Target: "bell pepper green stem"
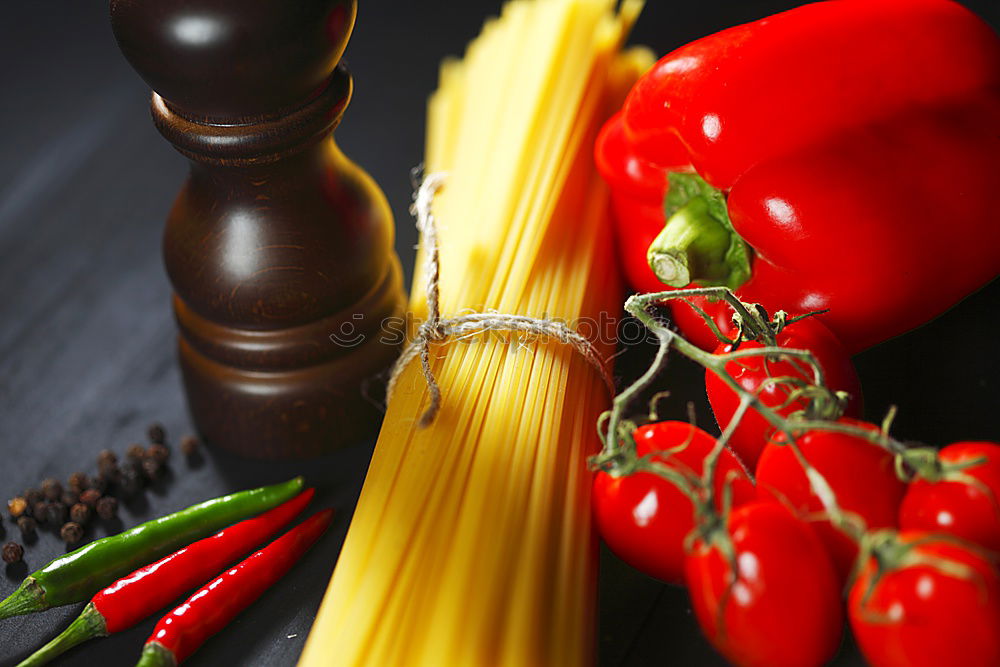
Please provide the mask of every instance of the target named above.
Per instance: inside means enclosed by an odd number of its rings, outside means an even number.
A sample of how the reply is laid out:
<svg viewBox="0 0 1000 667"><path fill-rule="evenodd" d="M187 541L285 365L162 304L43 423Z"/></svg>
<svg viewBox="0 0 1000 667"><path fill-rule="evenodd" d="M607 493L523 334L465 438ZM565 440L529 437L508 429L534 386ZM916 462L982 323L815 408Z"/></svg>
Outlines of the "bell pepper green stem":
<svg viewBox="0 0 1000 667"><path fill-rule="evenodd" d="M745 243L735 231L729 219L723 194L695 174L670 173L668 177L669 187L665 202L666 224L648 249L647 260L655 275L668 286L685 287L691 284L707 286L724 286L735 290L750 277L750 253Z"/></svg>
<svg viewBox="0 0 1000 667"><path fill-rule="evenodd" d="M0 604L0 618L37 611L86 600L100 589L136 569L235 522L269 509L297 495L303 487L303 478L297 477L287 482L226 495L142 524L120 534L99 539L54 560L28 577L16 591Z"/></svg>
<svg viewBox="0 0 1000 667"><path fill-rule="evenodd" d="M104 618L92 604L88 604L77 618L60 634L16 666L18 667L38 667L48 663L71 648L92 638L107 636L107 626Z"/></svg>
<svg viewBox="0 0 1000 667"><path fill-rule="evenodd" d="M727 284L731 272L726 262L726 253L731 242L731 237L727 230L708 214L706 202L700 198L691 201L671 217L649 248L647 259L655 275L664 284L675 287L685 287L695 281L704 284Z"/></svg>

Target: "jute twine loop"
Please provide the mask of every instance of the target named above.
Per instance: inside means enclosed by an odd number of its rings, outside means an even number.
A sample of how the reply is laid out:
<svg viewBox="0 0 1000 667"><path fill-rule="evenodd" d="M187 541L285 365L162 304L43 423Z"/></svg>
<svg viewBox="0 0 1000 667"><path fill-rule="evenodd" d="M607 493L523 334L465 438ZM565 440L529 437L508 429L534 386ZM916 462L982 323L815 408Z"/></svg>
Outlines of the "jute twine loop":
<svg viewBox="0 0 1000 667"><path fill-rule="evenodd" d="M387 396L391 397L403 369L415 358L419 356L423 375L430 394L430 403L418 422L422 428L433 422L440 408L442 393L430 366L430 343L443 342L453 337L459 337L491 331L503 331L549 336L575 349L599 372L610 393L614 395L614 381L593 344L586 338L560 321L491 312L467 314L448 318L441 318L439 308L439 283L440 267L436 220L432 213L433 198L445 181L447 173L435 172L425 176L415 194L411 212L415 217L425 253L424 262L428 316L418 329L415 337L405 348L393 367L387 389Z"/></svg>

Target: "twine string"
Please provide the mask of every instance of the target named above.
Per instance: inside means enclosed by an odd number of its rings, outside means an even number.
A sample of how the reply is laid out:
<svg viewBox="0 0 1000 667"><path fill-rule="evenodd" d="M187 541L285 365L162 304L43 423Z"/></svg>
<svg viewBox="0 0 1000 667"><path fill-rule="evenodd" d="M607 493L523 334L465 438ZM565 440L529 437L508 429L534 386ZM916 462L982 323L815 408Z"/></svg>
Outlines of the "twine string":
<svg viewBox="0 0 1000 667"><path fill-rule="evenodd" d="M591 341L564 323L557 320L499 313L491 311L441 318L439 307L439 291L440 263L436 221L432 212L433 198L447 178L443 171L425 175L416 192L411 212L414 216L425 253L423 270L426 281L427 318L419 327L414 338L405 348L393 367L387 388L387 396L391 397L404 368L419 356L422 373L429 391L429 405L417 423L423 428L433 422L441 406L441 391L431 368L430 359L430 345L450 339L492 331L502 331L551 337L579 352L600 374L610 393L614 396L614 381L607 368Z"/></svg>

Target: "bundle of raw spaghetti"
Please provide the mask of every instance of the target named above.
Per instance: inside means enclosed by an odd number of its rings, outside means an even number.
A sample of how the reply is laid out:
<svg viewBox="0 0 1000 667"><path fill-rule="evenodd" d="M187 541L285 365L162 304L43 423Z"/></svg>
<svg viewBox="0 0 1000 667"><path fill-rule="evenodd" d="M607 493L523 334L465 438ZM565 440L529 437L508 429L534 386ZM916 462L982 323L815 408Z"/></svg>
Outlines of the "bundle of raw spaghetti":
<svg viewBox="0 0 1000 667"><path fill-rule="evenodd" d="M590 478L585 459L598 448L594 422L611 398L601 376L579 350L556 339L491 330L431 344L431 368L443 394L439 413L426 429L417 424L428 404L428 383L415 360L399 375L347 539L299 665L550 665L590 663L594 652L596 554L589 513ZM509 3L469 47L464 60L443 63L440 86L429 103L426 172L447 172L445 184L433 202L440 243L440 307L443 318L472 310L563 320L593 340L604 357L610 356L613 328L598 339L597 323L619 311L620 296L607 219L607 194L592 166L591 149L598 126L652 59L647 51L618 52L641 3L627 1L617 13L614 0L521 0ZM411 301L418 319L426 314L426 276L417 272Z"/></svg>

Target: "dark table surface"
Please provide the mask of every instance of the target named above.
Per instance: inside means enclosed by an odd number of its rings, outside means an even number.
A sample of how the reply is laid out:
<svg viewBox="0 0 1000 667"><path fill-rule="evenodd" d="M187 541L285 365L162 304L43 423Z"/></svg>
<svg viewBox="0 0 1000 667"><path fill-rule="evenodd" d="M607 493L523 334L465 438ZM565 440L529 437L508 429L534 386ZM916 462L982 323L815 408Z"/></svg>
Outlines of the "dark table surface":
<svg viewBox="0 0 1000 667"><path fill-rule="evenodd" d="M64 479L78 468L93 473L96 452L142 440L149 421L163 422L173 443L190 431L174 356L174 330L159 252L162 222L185 173L187 163L155 132L148 115L148 90L118 54L102 0L58 0L27 2L5 1L0 26L0 494L4 499L49 476ZM363 0L347 59L356 79L356 95L336 136L347 153L368 169L388 194L398 222L397 250L409 272L416 237L408 215L409 169L422 159L425 96L435 87L438 60L461 51L499 1L421 2ZM331 532L294 571L191 659L191 664L295 664L333 567L370 457L370 442L310 463L260 463L209 450L197 466L174 459L168 477L122 509L120 524L98 527L90 534L100 536L225 492L275 481L305 471L318 487L317 505L332 505L340 510ZM995 350L1000 284L992 284L928 326L862 354L856 359L865 389L868 416L876 420L894 403L900 406L896 435L937 445L958 439L998 439L1000 356ZM700 636L682 591L643 577L607 553L601 553L599 660L601 665L722 664ZM737 22L755 19L798 3L733 0L680 3L651 0L633 39L661 52ZM76 605L0 622L0 665L12 665L61 630L81 609ZM155 618L129 631L71 651L58 664L132 665ZM26 574L65 550L55 533L43 531L26 552L26 565L7 566L0 580L0 597L6 596ZM666 380L677 396L697 399L702 416L707 414L697 371L678 363ZM649 349L632 349L619 367L619 375L629 376L649 358ZM968 3L996 27L1000 22L1000 5L992 0ZM0 525L0 542L21 537L6 517ZM856 653L847 646L836 663L860 664Z"/></svg>

